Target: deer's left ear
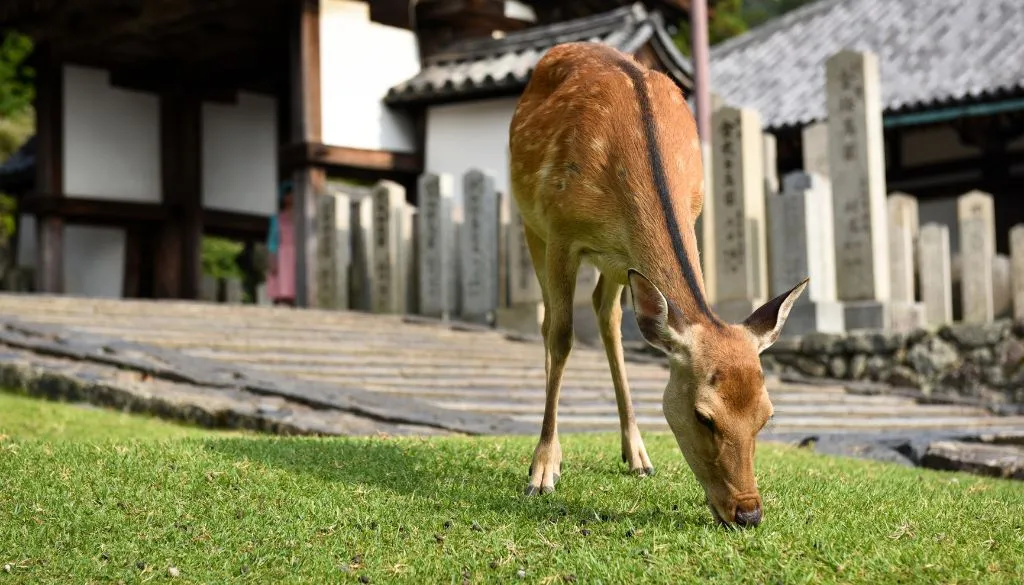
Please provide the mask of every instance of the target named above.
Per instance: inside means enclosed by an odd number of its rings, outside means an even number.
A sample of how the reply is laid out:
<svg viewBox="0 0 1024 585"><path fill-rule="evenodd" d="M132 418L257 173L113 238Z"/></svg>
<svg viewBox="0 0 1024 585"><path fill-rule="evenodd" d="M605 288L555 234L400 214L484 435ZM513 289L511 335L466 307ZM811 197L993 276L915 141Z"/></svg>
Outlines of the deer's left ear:
<svg viewBox="0 0 1024 585"><path fill-rule="evenodd" d="M787 292L782 294L767 302L752 313L743 323L753 336L755 338L759 353L764 351L777 340L794 304L809 283L809 277Z"/></svg>
<svg viewBox="0 0 1024 585"><path fill-rule="evenodd" d="M670 318L673 308L655 284L637 270L630 268L627 272L635 315L639 329L648 344L668 354L681 348L674 347Z"/></svg>

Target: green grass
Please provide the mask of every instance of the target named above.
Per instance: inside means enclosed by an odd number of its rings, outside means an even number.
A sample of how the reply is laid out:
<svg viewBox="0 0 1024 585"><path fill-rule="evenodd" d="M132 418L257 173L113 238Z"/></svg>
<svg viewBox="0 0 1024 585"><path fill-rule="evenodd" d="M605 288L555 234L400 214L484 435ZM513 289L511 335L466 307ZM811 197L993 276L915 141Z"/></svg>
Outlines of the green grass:
<svg viewBox="0 0 1024 585"><path fill-rule="evenodd" d="M542 498L521 497L534 438L407 438L327 439L233 436L189 430L178 432L164 423L39 402L24 404L5 398L0 408L0 512L0 583L30 582L169 581L169 566L178 569L180 582L306 582L439 583L526 582L633 583L749 582L754 583L953 583L1018 582L1024 571L1024 489L1020 483L821 456L804 450L763 444L759 450L758 470L767 520L756 530L730 532L714 527L694 480L668 435L647 433L647 443L660 474L643 480L625 475L615 435L564 435L565 469L557 492ZM60 424L37 427L20 421L26 417L60 419ZM126 439L129 427L143 438Z"/></svg>
<svg viewBox="0 0 1024 585"><path fill-rule="evenodd" d="M118 440L139 439L180 439L190 437L209 437L218 435L242 435L235 432L215 432L202 428L182 425L152 417L115 412L86 405L73 405L34 399L23 395L0 392L0 434L12 438L27 438L54 441Z"/></svg>

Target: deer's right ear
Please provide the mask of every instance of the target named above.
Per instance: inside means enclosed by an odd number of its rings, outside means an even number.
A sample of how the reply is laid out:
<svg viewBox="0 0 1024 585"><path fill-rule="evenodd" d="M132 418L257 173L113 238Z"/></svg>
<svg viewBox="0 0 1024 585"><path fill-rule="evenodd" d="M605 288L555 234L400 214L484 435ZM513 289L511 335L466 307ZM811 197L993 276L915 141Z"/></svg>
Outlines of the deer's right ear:
<svg viewBox="0 0 1024 585"><path fill-rule="evenodd" d="M646 341L654 347L666 353L671 353L673 336L669 324L669 314L672 309L667 300L658 288L646 277L631 267L627 272L634 311L638 326Z"/></svg>

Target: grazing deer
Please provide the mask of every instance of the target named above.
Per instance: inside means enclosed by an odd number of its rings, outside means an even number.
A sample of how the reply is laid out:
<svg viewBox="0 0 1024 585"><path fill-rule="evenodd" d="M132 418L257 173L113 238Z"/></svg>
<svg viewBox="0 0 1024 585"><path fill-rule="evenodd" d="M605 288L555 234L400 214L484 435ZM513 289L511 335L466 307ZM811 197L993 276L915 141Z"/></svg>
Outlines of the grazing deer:
<svg viewBox="0 0 1024 585"><path fill-rule="evenodd" d="M776 341L790 310L809 280L761 306L741 324L723 323L706 301L693 224L702 210L704 190L701 152L693 116L679 88L665 75L646 68L620 51L597 43L583 42L555 46L541 59L519 101L510 126L510 172L512 191L523 219L525 236L541 288L545 308L542 329L546 353L546 400L541 432L530 467L527 495L552 492L560 474L562 457L557 429L557 407L564 369L573 345L573 303L577 272L583 258L601 272L592 299L612 376L620 420L622 457L634 474L651 475L654 470L637 427L626 376L621 339L621 292L629 284L638 326L647 342L670 357L670 376L663 398L663 411L685 459L705 491L709 507L719 524L753 526L761 522L761 501L754 474L755 437L773 414L758 355Z"/></svg>

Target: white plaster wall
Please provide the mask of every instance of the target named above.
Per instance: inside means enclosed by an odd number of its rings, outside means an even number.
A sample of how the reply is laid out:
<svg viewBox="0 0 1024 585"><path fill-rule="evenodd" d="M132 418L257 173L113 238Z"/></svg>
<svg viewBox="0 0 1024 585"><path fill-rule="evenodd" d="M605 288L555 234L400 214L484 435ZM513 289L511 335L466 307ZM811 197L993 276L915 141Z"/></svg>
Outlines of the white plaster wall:
<svg viewBox="0 0 1024 585"><path fill-rule="evenodd" d="M381 102L390 88L416 75L420 70L416 37L411 31L369 21L369 3L349 0L321 0L320 43L322 140L327 145L400 152L414 152L416 147L414 127L410 118L405 113L391 110Z"/></svg>
<svg viewBox="0 0 1024 585"><path fill-rule="evenodd" d="M63 234L64 272L65 293L74 296L121 298L123 294L123 286L126 240L124 230L117 228L77 225L65 225ZM19 223L18 266L37 267L36 221L33 215L22 215Z"/></svg>
<svg viewBox="0 0 1024 585"><path fill-rule="evenodd" d="M462 204L462 175L471 168L478 168L494 175L497 190L510 196L508 170L508 137L509 127L518 98L511 97L455 104L428 107L425 166L428 172L439 173L451 173L455 179L455 199L457 206Z"/></svg>
<svg viewBox="0 0 1024 585"><path fill-rule="evenodd" d="M16 258L17 265L27 267L34 267L36 263L36 259L37 241L35 216L30 214L21 214L17 228L18 241L17 260Z"/></svg>
<svg viewBox="0 0 1024 585"><path fill-rule="evenodd" d="M92 297L121 298L123 293L126 236L124 230L119 228L79 225L64 225L64 278L65 292L70 295Z"/></svg>
<svg viewBox="0 0 1024 585"><path fill-rule="evenodd" d="M268 215L275 211L277 172L277 116L275 99L267 96L241 93L236 104L206 103L202 104L202 164L203 168L202 187L204 207L228 211Z"/></svg>
<svg viewBox="0 0 1024 585"><path fill-rule="evenodd" d="M159 202L161 197L159 114L159 101L156 95L110 87L108 71L75 66L64 66L64 117L65 127L63 141L64 170L63 189L67 196L142 202Z"/></svg>

